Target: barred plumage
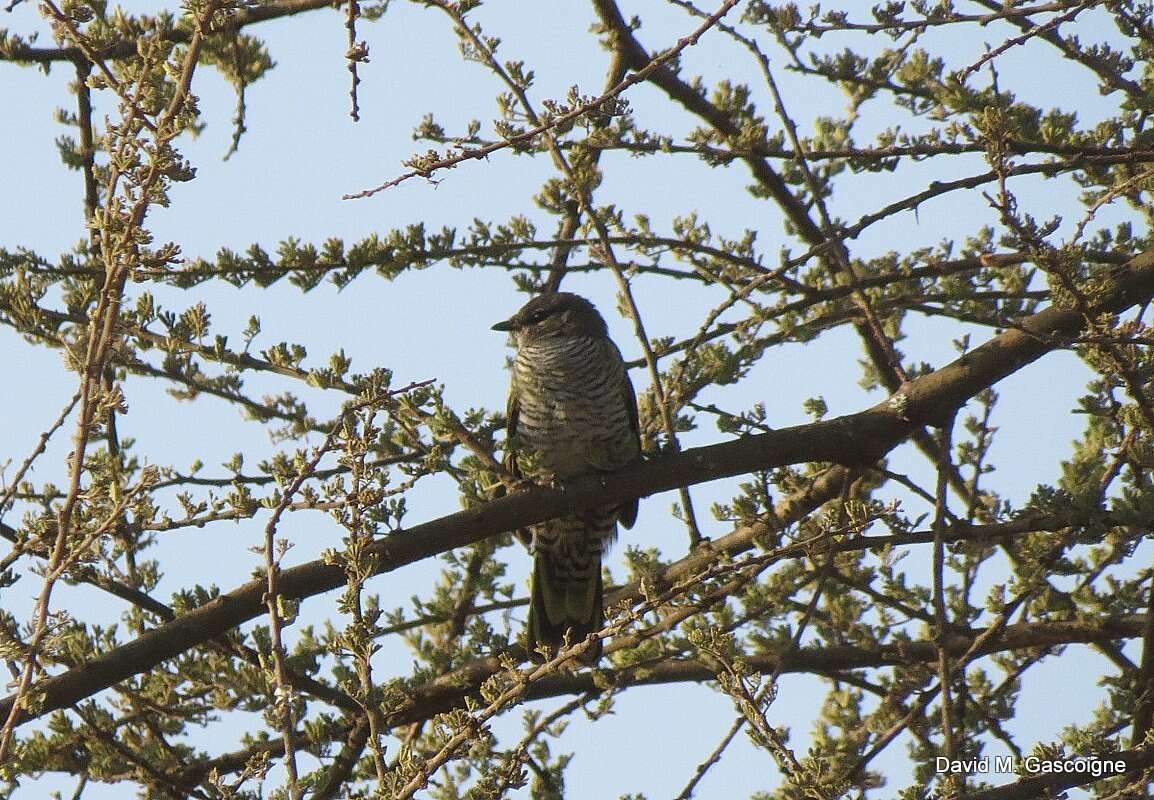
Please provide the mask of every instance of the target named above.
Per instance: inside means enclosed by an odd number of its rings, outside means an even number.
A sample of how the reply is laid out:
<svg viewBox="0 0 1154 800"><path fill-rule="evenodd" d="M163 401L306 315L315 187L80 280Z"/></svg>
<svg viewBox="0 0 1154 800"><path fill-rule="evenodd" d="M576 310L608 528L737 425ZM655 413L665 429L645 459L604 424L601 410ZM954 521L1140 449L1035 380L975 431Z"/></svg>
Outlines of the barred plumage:
<svg viewBox="0 0 1154 800"><path fill-rule="evenodd" d="M533 299L512 317L493 329L515 332L517 344L509 406L509 435L515 457L510 462L514 469L532 466L538 478L565 480L592 473L619 469L640 456L636 403L620 351L608 337L604 320L587 300L571 293L554 293ZM630 528L636 518L637 501L558 518L532 527L528 535L535 561L528 629L528 647L531 654L540 643L557 649L567 636L575 643L600 628L603 620L601 557L604 548L615 538L618 521ZM601 652L598 645L589 660L595 661Z"/></svg>

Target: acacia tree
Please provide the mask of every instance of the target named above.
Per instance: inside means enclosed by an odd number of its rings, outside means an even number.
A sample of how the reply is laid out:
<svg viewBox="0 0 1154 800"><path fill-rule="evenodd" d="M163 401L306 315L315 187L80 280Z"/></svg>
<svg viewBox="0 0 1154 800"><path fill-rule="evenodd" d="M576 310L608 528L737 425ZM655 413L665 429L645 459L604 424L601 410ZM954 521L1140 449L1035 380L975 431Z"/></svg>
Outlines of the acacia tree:
<svg viewBox="0 0 1154 800"><path fill-rule="evenodd" d="M670 0L683 32L669 41L652 38L612 0L592 0L606 67L605 85L542 98L531 70L481 25L477 2L420 1L445 17L464 55L494 77L498 119L450 131L429 114L415 131L430 147L365 196L411 181L448 181L457 170L513 170L513 154L547 162L553 173L514 219L475 219L465 235L410 225L356 243L283 241L274 257L260 248L191 256L150 236L149 212L196 173L178 149L201 120L197 79L213 67L237 87L234 148L244 146L247 88L272 69L260 26L332 5L318 0L197 0L168 15L129 15L95 2L42 0L55 46L10 33L0 38L5 66L76 70L58 144L63 163L80 174L87 227L73 253L54 259L25 248L11 230L0 254L0 320L27 348L59 350L77 386L54 419L28 453L10 454L1 496L4 595L32 597L27 615L0 610L0 642L14 680L0 706L0 771L11 796L42 772L75 776L77 798L102 781L134 787L149 797L413 797L562 797L569 760L563 722L577 714L600 720L617 697L644 685L706 683L735 720L700 765L684 764L689 798L743 730L766 757L764 798L891 796L1039 797L1081 784L1102 797L1147 797L1154 768L1154 613L1147 536L1154 513L1149 301L1154 295L1154 253L1150 249L1154 30L1149 3L1096 1L891 3L848 10L731 0L712 8ZM441 382L396 380L386 368L357 375L342 352L315 364L303 342L265 345L256 318L230 343L249 311L199 302L206 287L225 282L254 297L283 279L307 302L320 283L371 283L432 265L473 266L527 293L555 291L587 272L612 285L641 357L632 364L647 460L618 474L557 489L527 485L502 468L504 416L497 409L449 407ZM505 568L514 544L507 532L582 506L674 490L674 513L658 523L660 548L628 549L608 591L603 662L580 669L584 641L533 664L518 642L526 590ZM124 397L139 380L159 381L194 406L218 397L273 434L266 451L240 454L219 474L159 462L118 432L134 419ZM1094 379L1063 402L1080 413L1070 449L1041 475L994 474L991 453L1000 435L1046 436L1027 414L997 416L998 384L1019 374L1039 397L1056 389L1030 380L1040 363L1079 358ZM642 161L621 154L661 161L667 170L698 162L742 175L767 225L737 234L689 187L685 217L659 221L606 187ZM827 369L878 394L855 412L831 419L821 397L806 403L809 424L777 429L766 410L776 391L763 366L790 348L846 333L861 347ZM215 587L186 576L182 591L159 598L161 544L182 531L238 521L258 539L263 573L245 585ZM1025 740L1012 730L1021 695L1048 665L1074 660L1108 689L1090 721L1051 716L1050 728ZM1123 772L981 775L935 770L935 758L970 760L993 753L1120 758ZM1097 123L1080 121L1084 94L1054 108L1012 89L1014 54L1027 52L1039 71L1088 76L1108 110ZM344 3L352 117L359 115L365 25L386 16L388 2ZM341 540L315 560L289 563L285 519L320 510ZM931 247L903 245L913 215L981 195L978 211L951 217L951 238ZM410 491L436 480L453 484L464 509L422 521L405 514ZM392 597L375 576L440 558L441 579L418 598ZM682 62L705 40L724 48L748 82L699 80ZM812 718L780 719L775 688L783 674L811 675ZM643 310L655 298L705 309L670 337L649 335ZM686 121L686 133L651 128L631 100L644 90ZM113 614L61 607L61 591L83 584L117 599ZM956 355L930 365L902 352L905 336L943 337ZM791 112L807 90L839 89L845 106L805 120ZM704 514L690 487L732 477L732 498ZM520 707L547 698L511 737L493 725ZM210 754L193 743L200 727L233 743ZM839 216L845 196L870 199L858 219ZM911 773L887 773L878 765L900 748ZM1054 215L1055 198L1081 211L1070 221ZM66 459L44 463L70 429ZM906 473L891 464L897 447L910 451ZM380 657L400 641L406 658ZM1019 497L1013 478L1037 488ZM758 238L786 242L767 253Z"/></svg>

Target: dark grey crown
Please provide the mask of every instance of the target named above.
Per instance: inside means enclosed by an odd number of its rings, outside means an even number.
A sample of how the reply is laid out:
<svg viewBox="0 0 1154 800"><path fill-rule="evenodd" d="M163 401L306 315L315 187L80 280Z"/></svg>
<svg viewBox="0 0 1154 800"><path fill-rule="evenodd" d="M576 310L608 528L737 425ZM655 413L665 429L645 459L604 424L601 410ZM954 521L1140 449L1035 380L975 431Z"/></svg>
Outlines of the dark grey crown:
<svg viewBox="0 0 1154 800"><path fill-rule="evenodd" d="M535 339L556 336L588 337L607 336L607 325L593 304L579 295L567 292L554 292L533 298L511 317L493 326L493 330L514 332L522 339Z"/></svg>

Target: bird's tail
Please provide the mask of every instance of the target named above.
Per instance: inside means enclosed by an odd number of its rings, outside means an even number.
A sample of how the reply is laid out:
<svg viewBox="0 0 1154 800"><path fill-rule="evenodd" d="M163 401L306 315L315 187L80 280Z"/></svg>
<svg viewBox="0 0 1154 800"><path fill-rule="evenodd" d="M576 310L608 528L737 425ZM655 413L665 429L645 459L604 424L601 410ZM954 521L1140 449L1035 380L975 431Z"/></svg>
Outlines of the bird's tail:
<svg viewBox="0 0 1154 800"><path fill-rule="evenodd" d="M532 657L540 658L537 647L545 644L555 652L566 643L576 644L601 628L604 620L601 556L605 541L616 530L613 519L597 520L566 517L545 524L546 530L535 532L534 567L528 623L528 649ZM597 641L581 658L587 664L595 663L601 656L601 642Z"/></svg>

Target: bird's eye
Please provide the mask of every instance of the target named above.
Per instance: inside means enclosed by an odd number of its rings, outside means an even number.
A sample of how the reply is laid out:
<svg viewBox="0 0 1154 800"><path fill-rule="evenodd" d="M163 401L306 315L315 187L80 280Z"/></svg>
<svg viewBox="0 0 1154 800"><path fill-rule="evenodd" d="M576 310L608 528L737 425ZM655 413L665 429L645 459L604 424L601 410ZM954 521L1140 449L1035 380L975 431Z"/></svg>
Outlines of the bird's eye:
<svg viewBox="0 0 1154 800"><path fill-rule="evenodd" d="M533 314L526 320L527 324L533 325L538 323L545 319L548 315L548 311L539 311Z"/></svg>

